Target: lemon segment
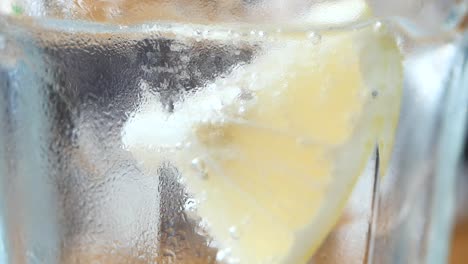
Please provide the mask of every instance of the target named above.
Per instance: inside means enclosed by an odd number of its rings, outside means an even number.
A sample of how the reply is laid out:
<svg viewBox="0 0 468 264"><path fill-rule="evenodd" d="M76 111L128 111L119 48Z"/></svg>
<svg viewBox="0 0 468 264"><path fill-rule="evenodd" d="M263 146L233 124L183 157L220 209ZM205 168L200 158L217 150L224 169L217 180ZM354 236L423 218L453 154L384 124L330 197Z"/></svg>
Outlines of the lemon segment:
<svg viewBox="0 0 468 264"><path fill-rule="evenodd" d="M265 44L263 51L252 63L237 68L225 77L215 81L176 105L173 113L163 113L157 98L148 99L127 123L123 133L123 143L146 170L156 170L162 162L171 162L179 169L188 193L198 200L197 212L219 250L217 260L222 263L303 263L312 254L336 221L349 194L377 142L391 149L399 107L401 84L401 58L393 39L382 30L367 28L324 34L319 42L302 39L286 40ZM166 142L178 142L173 148Z"/></svg>
<svg viewBox="0 0 468 264"><path fill-rule="evenodd" d="M209 141L200 139L207 134L205 125L200 125L197 135L200 149L208 155L204 159L209 169L208 180L187 178L188 190L206 191L206 200L199 204L199 213L210 224L208 228L217 241L222 241L222 248L230 250L223 260L228 263L238 259L242 263L283 263L296 242L296 234L313 222L321 205L327 204L323 197L330 191L333 180L339 177L352 177L359 172L337 175L333 174L334 152L352 136L355 120L359 118L368 95L361 78L358 53L354 46L354 34L323 36L320 45L304 41L285 43L274 55L268 54L264 61L255 62L247 72L255 72L258 81L253 83L252 88L256 103L242 115L227 116L225 124L208 125L213 130L221 130ZM350 157L349 163L360 163L364 153L356 150L356 157ZM285 70L272 78L271 71L262 70L272 66ZM239 238L233 238L229 231L233 228L237 230ZM226 148L236 153L230 156L223 153ZM310 245L314 238L302 242ZM277 62L267 60L274 57Z"/></svg>

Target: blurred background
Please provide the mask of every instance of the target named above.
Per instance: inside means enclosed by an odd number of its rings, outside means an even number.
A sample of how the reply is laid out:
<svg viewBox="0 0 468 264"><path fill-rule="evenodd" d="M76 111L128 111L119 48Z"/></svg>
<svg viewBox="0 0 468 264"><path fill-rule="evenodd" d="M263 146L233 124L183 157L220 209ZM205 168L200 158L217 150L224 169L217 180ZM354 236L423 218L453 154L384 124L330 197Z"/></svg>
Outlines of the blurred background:
<svg viewBox="0 0 468 264"><path fill-rule="evenodd" d="M468 139L468 134L465 138L465 144L463 161L461 165L461 172L459 178L458 188L457 207L457 216L452 243L452 250L450 264L464 264L468 263Z"/></svg>

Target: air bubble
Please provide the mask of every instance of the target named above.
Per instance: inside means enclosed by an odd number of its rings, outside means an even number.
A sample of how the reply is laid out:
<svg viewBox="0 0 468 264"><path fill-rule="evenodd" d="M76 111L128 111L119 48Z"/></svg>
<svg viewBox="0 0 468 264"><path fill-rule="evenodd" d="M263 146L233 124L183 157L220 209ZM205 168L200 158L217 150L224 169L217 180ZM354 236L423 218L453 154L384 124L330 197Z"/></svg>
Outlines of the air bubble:
<svg viewBox="0 0 468 264"><path fill-rule="evenodd" d="M203 160L199 158L194 158L191 162L192 167L197 173L198 171L199 176L203 179L207 179L208 175L205 164Z"/></svg>
<svg viewBox="0 0 468 264"><path fill-rule="evenodd" d="M202 39L202 32L200 30L196 30L194 34L195 36L195 40L196 42L200 42Z"/></svg>
<svg viewBox="0 0 468 264"><path fill-rule="evenodd" d="M5 49L6 45L6 40L4 36L0 35L0 50L1 50Z"/></svg>
<svg viewBox="0 0 468 264"><path fill-rule="evenodd" d="M192 198L190 198L186 200L184 206L185 210L192 212L195 211L198 203L196 202L198 201Z"/></svg>
<svg viewBox="0 0 468 264"><path fill-rule="evenodd" d="M232 249L228 247L228 248L223 249L218 251L216 255L216 261L221 262L228 259L231 254Z"/></svg>
<svg viewBox="0 0 468 264"><path fill-rule="evenodd" d="M317 44L320 43L322 37L321 36L321 35L315 32L310 32L307 36L307 38L311 41L312 41L313 44Z"/></svg>
<svg viewBox="0 0 468 264"><path fill-rule="evenodd" d="M183 149L184 145L182 142L179 142L175 144L175 148L176 150L180 150Z"/></svg>
<svg viewBox="0 0 468 264"><path fill-rule="evenodd" d="M247 89L242 89L240 94L239 97L242 101L249 101L255 98L255 96L253 92Z"/></svg>
<svg viewBox="0 0 468 264"><path fill-rule="evenodd" d="M246 110L247 109L243 106L240 106L238 109L238 114L241 115L245 114Z"/></svg>
<svg viewBox="0 0 468 264"><path fill-rule="evenodd" d="M230 264L240 264L240 260L241 259L237 258L230 257L229 259L228 257L227 263Z"/></svg>
<svg viewBox="0 0 468 264"><path fill-rule="evenodd" d="M236 226L231 226L229 229L229 233L232 239L237 240L240 238L238 230Z"/></svg>
<svg viewBox="0 0 468 264"><path fill-rule="evenodd" d="M308 139L303 137L300 137L296 138L296 144L300 146L307 147L311 146L312 144L311 140Z"/></svg>
<svg viewBox="0 0 468 264"><path fill-rule="evenodd" d="M382 27L382 23L379 21L375 23L373 27L373 30L376 32L380 31Z"/></svg>
<svg viewBox="0 0 468 264"><path fill-rule="evenodd" d="M172 259L175 259L176 258L176 254L171 250L166 248L164 249L163 250L163 255L164 257L168 257Z"/></svg>

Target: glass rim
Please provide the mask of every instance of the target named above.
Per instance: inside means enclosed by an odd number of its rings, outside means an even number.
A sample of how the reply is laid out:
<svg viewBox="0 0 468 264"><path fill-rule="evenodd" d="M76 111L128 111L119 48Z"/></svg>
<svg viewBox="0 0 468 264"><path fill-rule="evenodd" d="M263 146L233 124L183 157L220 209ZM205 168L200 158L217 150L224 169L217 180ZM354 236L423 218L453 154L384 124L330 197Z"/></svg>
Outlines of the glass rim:
<svg viewBox="0 0 468 264"><path fill-rule="evenodd" d="M239 1L245 4L244 10L230 15L218 14L208 8L201 8L194 4L187 7L179 5L181 1L168 1L168 5L157 1L147 5L153 9L162 6L162 10L155 14L140 14L144 8L136 10L122 8L122 13L114 19L111 14L101 14L99 18L92 14L82 13L78 10L61 11L54 7L48 7L48 2L44 3L40 0L28 5L29 0L23 6L17 5L11 0L5 0L11 4L0 4L0 19L5 18L12 20L30 20L37 24L50 25L66 30L64 24L70 26L72 22L74 26L87 29L94 28L100 31L141 31L143 27L147 28L153 25L161 25L165 27L169 25L187 25L195 27L200 27L240 29L252 29L264 30L279 29L283 31L316 31L340 29L344 27L348 28L375 19L370 14L368 5L362 0L337 0L314 2L300 0L292 1L290 3L308 3L308 6L300 10L289 11L289 1L277 1L283 3L285 11L276 8L270 9L269 2L260 4L249 4L250 1ZM174 10L174 6L178 8L175 15L170 14L166 16L164 12ZM131 1L134 6L145 2L139 0ZM72 5L77 4L70 0L68 4ZM167 11L164 5L169 6ZM212 1L216 3L223 1ZM226 13L232 12L228 9ZM193 1L197 3L203 1ZM105 18L101 16L110 16Z"/></svg>

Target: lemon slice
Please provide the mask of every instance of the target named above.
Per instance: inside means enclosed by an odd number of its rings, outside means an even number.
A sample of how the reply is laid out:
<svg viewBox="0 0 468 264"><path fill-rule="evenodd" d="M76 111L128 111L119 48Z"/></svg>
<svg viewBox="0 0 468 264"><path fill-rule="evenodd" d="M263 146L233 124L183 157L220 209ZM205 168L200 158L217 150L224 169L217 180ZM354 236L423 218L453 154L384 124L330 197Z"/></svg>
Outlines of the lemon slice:
<svg viewBox="0 0 468 264"><path fill-rule="evenodd" d="M179 169L188 192L198 201L196 212L201 218L218 249L217 261L224 263L305 263L334 224L357 178L377 143L390 150L399 110L402 74L400 54L394 41L382 30L367 28L325 34L315 41L306 38L286 39L265 45L264 50L252 63L239 67L175 105L173 113L165 112L156 95L149 95L139 109L127 123L123 131L123 143L146 170L156 170L164 162L171 162Z"/></svg>

